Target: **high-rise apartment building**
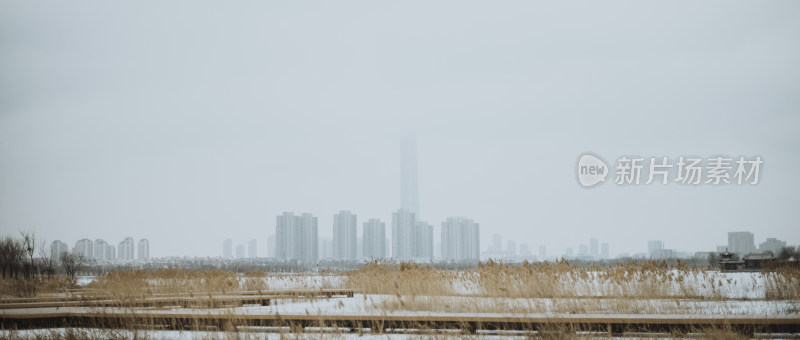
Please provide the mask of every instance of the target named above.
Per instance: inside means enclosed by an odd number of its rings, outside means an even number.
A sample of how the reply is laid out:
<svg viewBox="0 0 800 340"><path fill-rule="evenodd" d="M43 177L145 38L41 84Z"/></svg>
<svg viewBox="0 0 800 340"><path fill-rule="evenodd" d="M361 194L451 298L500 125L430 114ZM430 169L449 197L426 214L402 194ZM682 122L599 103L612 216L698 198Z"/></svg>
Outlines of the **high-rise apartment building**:
<svg viewBox="0 0 800 340"><path fill-rule="evenodd" d="M138 243L138 260L141 261L147 261L150 259L149 252L150 248L149 241L148 239L140 239Z"/></svg>
<svg viewBox="0 0 800 340"><path fill-rule="evenodd" d="M118 255L118 260L129 261L134 259L134 240L130 237L125 237L119 244L117 249Z"/></svg>
<svg viewBox="0 0 800 340"><path fill-rule="evenodd" d="M364 258L383 258L386 254L386 247L385 238L386 234L385 229L385 224L378 219L373 218L363 224L362 237L362 254Z"/></svg>
<svg viewBox="0 0 800 340"><path fill-rule="evenodd" d="M416 255L412 257L420 260L429 261L433 261L433 226L423 221L417 221L416 225L417 227L417 238Z"/></svg>
<svg viewBox="0 0 800 340"><path fill-rule="evenodd" d="M299 216L295 216L292 212L284 212L283 214L276 217L276 257L279 259L291 259L309 263L315 263L318 259L318 222L317 218L311 214L305 213Z"/></svg>
<svg viewBox="0 0 800 340"><path fill-rule="evenodd" d="M255 239L251 239L248 243L248 258L257 258L257 240Z"/></svg>
<svg viewBox="0 0 800 340"><path fill-rule="evenodd" d="M734 253L735 253L741 257L743 257L749 254L756 252L753 233L744 231L745 232L728 232L728 251Z"/></svg>
<svg viewBox="0 0 800 340"><path fill-rule="evenodd" d="M480 239L479 224L470 219L459 217L451 217L442 223L441 230L441 255L442 259L456 261L463 261L478 262L480 255Z"/></svg>
<svg viewBox="0 0 800 340"><path fill-rule="evenodd" d="M76 255L83 257L85 259L89 259L94 257L93 246L93 242L88 239L82 239L77 241L72 251Z"/></svg>
<svg viewBox="0 0 800 340"><path fill-rule="evenodd" d="M59 240L55 240L57 241L52 242L50 248L50 255L51 259L59 259L62 253L68 252L68 246L66 243Z"/></svg>
<svg viewBox="0 0 800 340"><path fill-rule="evenodd" d="M333 258L336 260L356 260L358 252L357 243L357 216L349 211L341 211L333 216Z"/></svg>
<svg viewBox="0 0 800 340"><path fill-rule="evenodd" d="M781 250L787 246L787 242L779 240L775 238L767 238L765 242L759 244L759 252L772 252L774 256L778 256Z"/></svg>
<svg viewBox="0 0 800 340"><path fill-rule="evenodd" d="M245 255L245 246L242 244L240 244L236 246L236 258L239 259L243 259Z"/></svg>
<svg viewBox="0 0 800 340"><path fill-rule="evenodd" d="M418 237L417 239L416 215L408 209L401 209L393 213L392 226L392 257L398 260L410 260L416 257L417 253Z"/></svg>
<svg viewBox="0 0 800 340"><path fill-rule="evenodd" d="M233 246L232 239L228 238L223 241L223 257L224 259L228 259L233 258Z"/></svg>

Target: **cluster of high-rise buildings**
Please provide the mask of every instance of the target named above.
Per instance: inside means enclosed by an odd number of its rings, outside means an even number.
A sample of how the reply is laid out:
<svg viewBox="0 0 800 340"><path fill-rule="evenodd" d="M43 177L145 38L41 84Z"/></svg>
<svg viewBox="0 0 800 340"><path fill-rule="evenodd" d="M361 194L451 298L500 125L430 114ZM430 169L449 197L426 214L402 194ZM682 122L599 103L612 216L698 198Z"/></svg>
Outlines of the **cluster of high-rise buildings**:
<svg viewBox="0 0 800 340"><path fill-rule="evenodd" d="M231 238L223 240L223 258L228 259L234 258L234 255L238 259L249 258L256 258L258 250L257 249L257 240L253 239L249 240L247 244L247 256L245 256L245 245L241 244L237 245L235 249L235 254L234 254L233 241Z"/></svg>
<svg viewBox="0 0 800 340"><path fill-rule="evenodd" d="M86 259L91 259L103 262L123 262L137 260L142 261L146 261L150 259L149 250L150 248L148 239L140 239L138 242L138 252L135 252L136 246L134 239L130 237L125 237L116 247L102 239L97 239L93 241L89 239L82 239L77 241L71 251L74 254L79 255ZM50 254L52 258L58 258L61 254L69 251L67 243L58 240L51 242L50 249ZM139 255L136 258L135 253Z"/></svg>
<svg viewBox="0 0 800 340"><path fill-rule="evenodd" d="M767 238L766 241L761 243L756 247L754 235L752 232L744 231L739 232L728 232L728 242L727 246L717 246L717 252L721 253L727 251L743 256L750 254L771 252L772 254L777 256L782 248L787 246L787 242L772 238Z"/></svg>
<svg viewBox="0 0 800 340"><path fill-rule="evenodd" d="M781 249L787 246L787 242L772 238L768 238L763 242L756 246L754 235L752 232L744 231L739 232L728 232L728 244L716 246L716 253L723 253L728 252L736 254L741 257L751 254L762 254L771 253L774 257L780 253ZM711 251L703 251L692 254L688 252L679 252L674 249L666 248L662 240L648 240L648 250L646 257L654 259L663 259L676 258L695 257L706 258Z"/></svg>
<svg viewBox="0 0 800 340"><path fill-rule="evenodd" d="M391 258L402 261L430 261L434 259L434 226L420 219L418 198L416 144L413 139L408 139L403 142L401 149L401 208L392 214L391 234L387 235L386 224L378 218L370 218L363 225L359 235L357 215L345 209L333 215L332 230L332 238L318 239L318 218L310 213L296 214L292 212L285 212L276 217L275 234L268 238L268 256L283 260L295 260L303 262L315 262L320 259L343 260L353 260L375 258ZM441 223L441 244L437 246L442 259L456 261L467 261L478 262L480 254L479 224L470 219L459 217L452 217ZM223 257L230 258L232 244L226 239L223 243Z"/></svg>
<svg viewBox="0 0 800 340"><path fill-rule="evenodd" d="M286 260L296 260L304 262L313 262L320 259L343 260L354 260L376 258L391 258L403 261L430 261L434 259L434 227L427 222L417 220L416 214L407 208L402 208L392 214L391 239L387 237L386 224L377 218L368 219L363 224L359 235L357 215L349 211L340 211L333 216L332 231L334 237L318 240L318 218L308 213L297 215L291 212L286 212L276 217L276 229L274 244L270 239L270 247L275 246L275 258ZM452 217L441 223L441 259L456 261L479 261L479 224L470 219L459 217Z"/></svg>
<svg viewBox="0 0 800 340"><path fill-rule="evenodd" d="M589 260L587 261L610 259L610 254L609 245L606 241L601 243L597 238L590 238L588 245L584 243L579 245L577 255L572 247L567 247L563 256L564 258L568 259Z"/></svg>

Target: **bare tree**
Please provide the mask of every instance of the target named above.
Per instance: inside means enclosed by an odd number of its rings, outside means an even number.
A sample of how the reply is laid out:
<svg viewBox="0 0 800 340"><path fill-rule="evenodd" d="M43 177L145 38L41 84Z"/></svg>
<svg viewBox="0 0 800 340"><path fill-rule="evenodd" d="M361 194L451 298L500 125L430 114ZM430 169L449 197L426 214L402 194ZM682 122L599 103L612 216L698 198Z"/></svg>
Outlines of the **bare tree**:
<svg viewBox="0 0 800 340"><path fill-rule="evenodd" d="M45 247L45 242L40 242L39 252L41 259L41 269L44 275L51 277L55 274L55 268L57 263L59 259L58 258L59 254L54 254L48 253Z"/></svg>
<svg viewBox="0 0 800 340"><path fill-rule="evenodd" d="M19 231L22 238L21 243L22 248L24 253L26 257L25 270L25 276L30 277L34 276L38 274L38 270L34 258L36 247L36 238L34 233L28 232L23 232Z"/></svg>
<svg viewBox="0 0 800 340"><path fill-rule="evenodd" d="M67 252L63 252L60 256L60 263L65 272L72 282L76 282L76 274L80 268L84 259L82 255L75 254Z"/></svg>
<svg viewBox="0 0 800 340"><path fill-rule="evenodd" d="M9 236L5 236L0 242L0 266L2 266L2 275L4 279L7 277L11 278L18 277L24 266L25 258L25 251L21 242L18 241Z"/></svg>

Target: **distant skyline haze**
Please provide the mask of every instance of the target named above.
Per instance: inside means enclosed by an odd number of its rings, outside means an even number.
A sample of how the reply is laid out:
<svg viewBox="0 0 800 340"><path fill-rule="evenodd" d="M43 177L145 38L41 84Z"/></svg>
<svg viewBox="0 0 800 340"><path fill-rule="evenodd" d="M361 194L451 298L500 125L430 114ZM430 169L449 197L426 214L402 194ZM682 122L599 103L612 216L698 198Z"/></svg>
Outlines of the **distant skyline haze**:
<svg viewBox="0 0 800 340"><path fill-rule="evenodd" d="M333 240L333 216L343 210L358 216L356 235L362 237L363 223L375 218L385 224L386 248L391 246L393 214L406 207L433 228L433 245L440 244L441 224L454 216L478 222L481 251L493 244L493 233L533 250L544 244L549 257L589 245L588 252L601 254L607 242L610 253L648 253L648 240L663 240L663 247L680 251L712 251L728 242L728 232L752 231L756 246L770 238L800 245L796 198L800 188L800 34L800 1L715 1L684 3L622 1L506 2L451 1L384 3L365 1L219 4L205 1L175 1L146 7L134 2L36 2L11 0L0 5L0 235L34 232L40 240L65 242L70 249L81 239L102 240L115 247L126 238L149 240L149 258L169 256L221 256L223 240L232 239L228 256L255 238L259 256L267 256L266 238L276 233L276 218L285 212L306 214L308 232ZM576 160L587 151L603 157L611 167L618 156L665 157L731 155L760 156L764 161L758 185L694 186L655 183L628 187L606 182L586 191L576 180Z"/></svg>

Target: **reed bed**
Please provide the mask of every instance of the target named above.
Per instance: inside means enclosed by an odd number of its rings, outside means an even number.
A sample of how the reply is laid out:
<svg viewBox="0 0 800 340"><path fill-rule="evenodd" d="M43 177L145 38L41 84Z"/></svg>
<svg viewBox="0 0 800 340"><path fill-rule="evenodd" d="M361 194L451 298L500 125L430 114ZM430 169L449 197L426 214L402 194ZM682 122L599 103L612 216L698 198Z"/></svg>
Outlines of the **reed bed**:
<svg viewBox="0 0 800 340"><path fill-rule="evenodd" d="M717 300L751 298L786 300L800 300L800 269L788 268L768 273L750 273L738 277L681 264L669 265L664 262L651 261L635 264L622 264L611 267L585 267L565 261L550 263L524 263L519 266L490 262L480 264L476 269L460 270L444 270L422 265L406 263L390 264L376 262L370 263L359 269L346 273L345 287L370 294L383 294L403 296L465 296L516 298L564 298L587 297L615 297L627 299L708 299Z"/></svg>

